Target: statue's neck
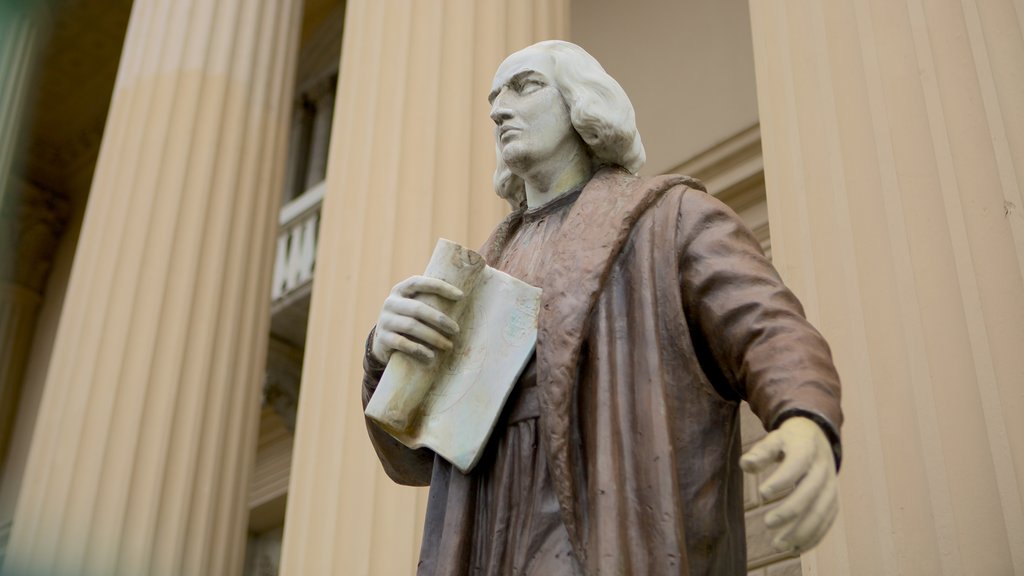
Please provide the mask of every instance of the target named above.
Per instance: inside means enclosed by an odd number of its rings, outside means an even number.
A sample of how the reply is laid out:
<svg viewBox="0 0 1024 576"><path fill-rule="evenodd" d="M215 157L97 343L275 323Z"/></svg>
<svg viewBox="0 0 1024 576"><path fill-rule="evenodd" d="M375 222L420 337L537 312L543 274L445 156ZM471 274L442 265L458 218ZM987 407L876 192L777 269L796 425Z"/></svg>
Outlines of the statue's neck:
<svg viewBox="0 0 1024 576"><path fill-rule="evenodd" d="M567 158L552 159L556 162L547 162L548 166L539 167L528 175L523 177L528 208L533 209L544 205L578 188L587 182L592 176L594 172L591 159L584 149L579 149Z"/></svg>

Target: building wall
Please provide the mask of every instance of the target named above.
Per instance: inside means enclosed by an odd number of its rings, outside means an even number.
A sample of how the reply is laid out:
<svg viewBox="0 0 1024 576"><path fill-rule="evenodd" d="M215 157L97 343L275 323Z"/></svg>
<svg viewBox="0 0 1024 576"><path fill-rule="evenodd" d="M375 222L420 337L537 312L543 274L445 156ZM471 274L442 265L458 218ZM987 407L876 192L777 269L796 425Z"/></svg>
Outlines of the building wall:
<svg viewBox="0 0 1024 576"><path fill-rule="evenodd" d="M611 0L575 0L572 4L569 39L587 49L625 89L636 109L637 123L649 157L642 174L665 174L705 150L757 124L758 118L753 53L747 0L722 0L707 2L701 0L626 2Z"/></svg>

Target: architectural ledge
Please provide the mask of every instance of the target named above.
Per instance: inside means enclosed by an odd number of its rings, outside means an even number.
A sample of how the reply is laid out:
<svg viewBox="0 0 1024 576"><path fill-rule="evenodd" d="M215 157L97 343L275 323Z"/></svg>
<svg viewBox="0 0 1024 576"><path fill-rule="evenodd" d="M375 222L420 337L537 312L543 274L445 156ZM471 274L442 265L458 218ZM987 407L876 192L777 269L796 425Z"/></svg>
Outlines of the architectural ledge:
<svg viewBox="0 0 1024 576"><path fill-rule="evenodd" d="M702 180L713 195L734 210L751 230L767 255L771 255L770 238L761 141L760 124L754 124L711 147L675 167L672 172L689 175Z"/></svg>

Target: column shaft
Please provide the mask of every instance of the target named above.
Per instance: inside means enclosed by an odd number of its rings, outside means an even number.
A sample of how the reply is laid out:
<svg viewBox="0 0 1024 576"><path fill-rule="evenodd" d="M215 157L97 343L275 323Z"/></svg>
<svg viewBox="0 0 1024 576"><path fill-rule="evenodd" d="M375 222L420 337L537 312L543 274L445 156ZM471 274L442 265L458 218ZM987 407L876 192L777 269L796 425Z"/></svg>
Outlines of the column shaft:
<svg viewBox="0 0 1024 576"><path fill-rule="evenodd" d="M4 469L8 446L20 400L22 383L35 329L37 313L45 291L46 283L68 215L68 201L60 195L45 191L20 181L17 188L9 189L0 201L0 469Z"/></svg>
<svg viewBox="0 0 1024 576"><path fill-rule="evenodd" d="M38 309L41 299L39 294L20 286L3 282L0 286L0 468L4 468L8 445L20 396L21 383L35 326Z"/></svg>
<svg viewBox="0 0 1024 576"><path fill-rule="evenodd" d="M562 0L508 1L381 2L349 0L337 98L309 326L282 557L282 574L402 574L416 570L426 492L392 484L378 463L366 435L361 403L361 365L364 340L391 285L408 275L421 273L439 235L470 246L479 246L504 214L507 206L493 195L494 139L486 96L496 67L506 55L537 40L566 36L568 3Z"/></svg>
<svg viewBox="0 0 1024 576"><path fill-rule="evenodd" d="M751 0L751 7L773 256L783 276L794 287L833 346L844 384L845 458L840 478L843 512L823 547L804 557L805 570L823 574L1024 574L1024 395L1024 216L1024 13L1018 1L832 0L821 2Z"/></svg>
<svg viewBox="0 0 1024 576"><path fill-rule="evenodd" d="M247 486L255 445L256 421L268 326L269 284L301 11L300 0L137 0L134 4L108 118L18 504L5 568L16 574L232 574L240 572L245 531Z"/></svg>
<svg viewBox="0 0 1024 576"><path fill-rule="evenodd" d="M22 139L26 98L30 88L41 29L41 20L47 10L43 3L24 0L4 0L0 5L0 202L14 183L12 173Z"/></svg>

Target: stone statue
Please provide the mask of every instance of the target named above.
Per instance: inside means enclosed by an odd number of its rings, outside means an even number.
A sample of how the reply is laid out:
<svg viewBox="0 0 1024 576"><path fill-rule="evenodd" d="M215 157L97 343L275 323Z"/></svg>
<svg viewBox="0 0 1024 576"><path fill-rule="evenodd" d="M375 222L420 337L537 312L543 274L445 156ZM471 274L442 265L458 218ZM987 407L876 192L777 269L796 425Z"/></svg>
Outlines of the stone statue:
<svg viewBox="0 0 1024 576"><path fill-rule="evenodd" d="M369 436L386 471L397 483L431 486L419 567L419 574L642 574L737 575L746 573L741 469L754 472L781 463L759 488L767 497L797 486L766 519L779 550L807 550L821 540L837 513L836 473L839 463L840 389L829 348L736 215L704 191L700 182L683 176L637 177L645 156L630 102L622 89L581 47L547 40L511 55L498 67L490 94L498 160L494 187L514 208L480 251L491 265L543 290L536 351L514 388L478 465L466 476L430 451L407 449L368 421ZM426 294L457 301L461 292L441 281L416 275L395 285L367 342L363 399L367 403L390 356L397 351L426 359L450 347L459 330L455 322L416 297ZM747 400L770 433L741 458L738 409L740 401Z"/></svg>

